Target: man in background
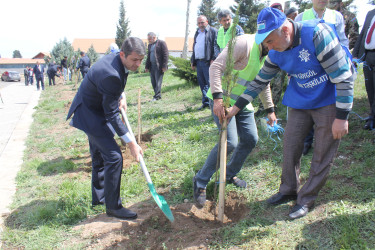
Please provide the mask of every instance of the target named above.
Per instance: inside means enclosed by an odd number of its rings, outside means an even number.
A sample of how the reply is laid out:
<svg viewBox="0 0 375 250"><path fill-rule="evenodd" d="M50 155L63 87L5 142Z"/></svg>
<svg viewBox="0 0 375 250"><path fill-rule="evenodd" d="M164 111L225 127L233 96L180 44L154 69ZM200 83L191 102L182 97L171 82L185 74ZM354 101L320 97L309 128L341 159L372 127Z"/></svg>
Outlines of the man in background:
<svg viewBox="0 0 375 250"><path fill-rule="evenodd" d="M359 27L356 15L345 8L343 3L342 0L330 0L328 7L335 10L340 12L343 16L344 17L345 29L345 35L348 37L349 41L349 49L353 49L359 34Z"/></svg>
<svg viewBox="0 0 375 250"><path fill-rule="evenodd" d="M24 70L25 85L26 86L28 86L29 81L28 77L29 79L29 73L28 68L27 66Z"/></svg>
<svg viewBox="0 0 375 250"><path fill-rule="evenodd" d="M345 25L343 17L341 13L331 9L327 8L328 0L312 0L313 5L311 9L307 9L303 12L297 15L295 19L296 22L316 19L319 20L323 20L326 22L334 25L341 45L345 47L348 52L349 50L349 41L345 34ZM304 142L304 146L303 155L307 155L313 144L314 134L314 127L306 137Z"/></svg>
<svg viewBox="0 0 375 250"><path fill-rule="evenodd" d="M364 62L363 70L365 81L366 90L370 107L370 115L363 128L366 130L371 130L375 128L374 123L375 125L375 9L368 12L366 16L364 24L362 29L355 44L353 51L353 58L357 59L360 62Z"/></svg>
<svg viewBox="0 0 375 250"><path fill-rule="evenodd" d="M294 20L295 20L296 16L298 15L298 11L295 7L291 7L291 8L285 11L285 16L286 14L287 18Z"/></svg>
<svg viewBox="0 0 375 250"><path fill-rule="evenodd" d="M216 59L215 52L215 47L217 36L217 30L209 25L206 16L202 15L197 18L197 22L198 28L194 36L193 53L191 57L191 66L192 70L197 70L197 77L198 83L200 87L202 95L202 105L197 109L200 110L209 107L209 100L207 96L207 92L209 88L209 68L212 62Z"/></svg>
<svg viewBox="0 0 375 250"><path fill-rule="evenodd" d="M60 65L63 72L64 82L68 81L67 80L68 69L67 62L67 56L64 56L64 57L61 61Z"/></svg>
<svg viewBox="0 0 375 250"><path fill-rule="evenodd" d="M229 41L232 37L233 22L232 21L232 14L229 10L225 9L223 10L219 10L218 15L217 13L217 18L221 26L218 31L217 37L217 41L215 45L215 56L217 57L220 52L224 49ZM244 32L241 26L237 25L236 24L235 30L236 28L236 36L244 35Z"/></svg>
<svg viewBox="0 0 375 250"><path fill-rule="evenodd" d="M35 75L37 90L40 90L40 84L43 91L44 89L44 67L42 64L41 66L38 60L35 66L34 65L33 71Z"/></svg>
<svg viewBox="0 0 375 250"><path fill-rule="evenodd" d="M155 32L149 32L147 36L148 42L149 42L148 47L148 53L145 67L145 71L150 73L151 82L154 90L154 95L152 101L156 101L161 99L161 90L164 73L167 71L168 67L169 54L168 49L166 44L164 40L157 39Z"/></svg>
<svg viewBox="0 0 375 250"><path fill-rule="evenodd" d="M90 67L90 59L82 50L80 53L81 59L80 57L79 63L77 69L79 68L82 75L82 78L84 78L88 71Z"/></svg>

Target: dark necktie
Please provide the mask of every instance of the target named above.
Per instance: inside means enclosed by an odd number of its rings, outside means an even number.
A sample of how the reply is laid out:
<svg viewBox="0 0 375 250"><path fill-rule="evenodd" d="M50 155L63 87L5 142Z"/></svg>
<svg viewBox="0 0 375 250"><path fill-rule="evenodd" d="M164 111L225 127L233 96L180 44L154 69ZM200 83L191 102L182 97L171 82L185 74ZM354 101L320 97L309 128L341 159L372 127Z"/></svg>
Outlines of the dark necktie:
<svg viewBox="0 0 375 250"><path fill-rule="evenodd" d="M366 39L366 43L369 44L371 41L372 35L375 28L375 22L374 22L371 27L368 34Z"/></svg>

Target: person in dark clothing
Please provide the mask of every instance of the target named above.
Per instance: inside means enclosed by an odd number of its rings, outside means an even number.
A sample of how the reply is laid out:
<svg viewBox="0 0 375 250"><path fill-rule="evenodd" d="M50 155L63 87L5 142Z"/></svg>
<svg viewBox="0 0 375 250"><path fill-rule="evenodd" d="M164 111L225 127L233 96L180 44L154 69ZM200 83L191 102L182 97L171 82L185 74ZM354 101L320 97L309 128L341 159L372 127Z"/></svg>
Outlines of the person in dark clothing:
<svg viewBox="0 0 375 250"><path fill-rule="evenodd" d="M121 176L123 164L123 160L122 153L114 137L116 133L123 142L127 143L132 155L138 161L143 152L119 116L119 109L126 109L126 98L122 96L126 83L129 71L136 71L142 63L146 50L142 40L135 37L129 37L124 41L120 52L108 54L102 58L91 67L83 80L73 101L67 116L67 120L74 114L72 119L70 125L87 133L92 161L92 205L105 205L107 215L113 217L124 219L133 219L137 218L137 213L123 207L120 195Z"/></svg>
<svg viewBox="0 0 375 250"><path fill-rule="evenodd" d="M61 68L63 72L64 80L65 81L67 81L68 68L67 63L67 56L64 56L64 59L61 60Z"/></svg>
<svg viewBox="0 0 375 250"><path fill-rule="evenodd" d="M148 47L148 54L145 67L145 71L150 73L151 81L154 91L154 95L152 101L155 101L161 99L161 89L163 77L168 68L168 58L169 54L167 46L165 42L161 40L157 39L156 34L152 32L147 34L149 44Z"/></svg>
<svg viewBox="0 0 375 250"><path fill-rule="evenodd" d="M211 27L208 23L207 16L202 15L197 18L197 22L198 28L194 36L193 53L191 57L191 66L192 70L197 70L197 78L202 94L202 106L197 109L200 110L209 107L209 99L207 96L207 92L209 88L209 68L212 63L216 58L215 53L215 46L217 39L217 28Z"/></svg>
<svg viewBox="0 0 375 250"><path fill-rule="evenodd" d="M81 72L82 76L82 78L84 78L88 71L90 67L91 62L90 61L89 57L87 55L86 56L84 52L80 52L81 59L80 57L79 63L77 67L77 69L79 68Z"/></svg>
<svg viewBox="0 0 375 250"><path fill-rule="evenodd" d="M375 31L375 10L372 10L367 13L362 30L357 39L352 53L353 57L359 63L363 63L363 70L365 81L365 85L369 103L370 109L370 113L365 125L364 125L363 129L367 130L371 130L375 128Z"/></svg>
<svg viewBox="0 0 375 250"><path fill-rule="evenodd" d="M37 88L37 90L40 90L40 83L41 85L42 90L44 90L44 67L42 64L41 66L38 60L35 66L34 65L33 71L35 75L36 84Z"/></svg>
<svg viewBox="0 0 375 250"><path fill-rule="evenodd" d="M47 73L49 80L49 86L55 85L55 76L59 77L62 76L58 73L60 69L60 67L59 66L54 63L56 62L52 62L52 64L51 62L48 68Z"/></svg>
<svg viewBox="0 0 375 250"><path fill-rule="evenodd" d="M33 68L32 67L28 67L28 74L29 78L28 81L30 85L33 85Z"/></svg>
<svg viewBox="0 0 375 250"><path fill-rule="evenodd" d="M29 82L29 73L28 68L27 66L24 70L25 85L26 86L28 86Z"/></svg>

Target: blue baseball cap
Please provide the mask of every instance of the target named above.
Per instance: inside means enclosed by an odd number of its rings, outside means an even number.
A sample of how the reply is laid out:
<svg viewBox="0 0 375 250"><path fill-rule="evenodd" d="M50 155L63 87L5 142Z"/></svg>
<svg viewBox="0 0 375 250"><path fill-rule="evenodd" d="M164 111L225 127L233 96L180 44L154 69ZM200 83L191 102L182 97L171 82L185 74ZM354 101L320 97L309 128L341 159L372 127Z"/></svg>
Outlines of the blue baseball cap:
<svg viewBox="0 0 375 250"><path fill-rule="evenodd" d="M275 8L268 7L261 10L261 11L258 16L257 21L257 32L255 38L255 42L258 44L262 43L265 38L274 30L278 28L285 22L286 18L285 14L279 10Z"/></svg>

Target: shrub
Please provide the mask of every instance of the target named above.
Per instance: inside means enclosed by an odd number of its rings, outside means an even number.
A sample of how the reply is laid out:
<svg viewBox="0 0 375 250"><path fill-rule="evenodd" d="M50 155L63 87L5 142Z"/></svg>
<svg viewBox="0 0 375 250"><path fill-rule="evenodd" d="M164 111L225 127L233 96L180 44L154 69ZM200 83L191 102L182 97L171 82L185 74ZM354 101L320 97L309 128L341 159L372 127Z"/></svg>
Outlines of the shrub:
<svg viewBox="0 0 375 250"><path fill-rule="evenodd" d="M185 59L171 56L169 57L175 67L175 68L172 69L172 75L184 80L185 80L189 83L194 85L198 85L197 78L197 74L195 70L194 72L191 68L190 60Z"/></svg>

